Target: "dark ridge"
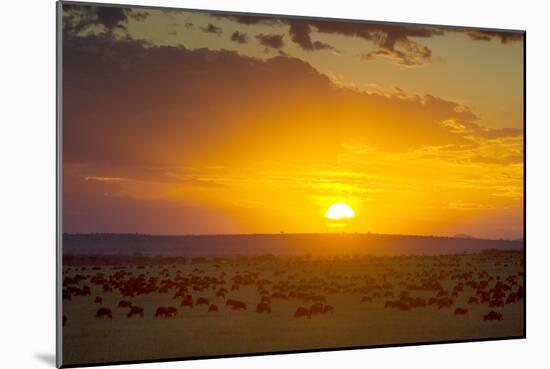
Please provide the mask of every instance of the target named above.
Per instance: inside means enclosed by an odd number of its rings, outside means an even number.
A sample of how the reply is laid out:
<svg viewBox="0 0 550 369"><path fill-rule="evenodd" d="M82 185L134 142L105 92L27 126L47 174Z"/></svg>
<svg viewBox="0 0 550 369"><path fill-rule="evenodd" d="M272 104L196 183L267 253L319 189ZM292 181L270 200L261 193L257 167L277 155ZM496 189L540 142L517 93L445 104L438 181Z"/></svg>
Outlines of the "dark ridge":
<svg viewBox="0 0 550 369"><path fill-rule="evenodd" d="M497 240L456 237L442 237L374 234L256 234L230 235L195 235L173 236L130 234L63 234L63 253L75 255L81 254L106 255L134 255L176 257L256 255L270 254L275 255L341 255L345 254L394 255L424 255L455 254L467 252L478 252L489 249L504 250L523 250L523 240Z"/></svg>

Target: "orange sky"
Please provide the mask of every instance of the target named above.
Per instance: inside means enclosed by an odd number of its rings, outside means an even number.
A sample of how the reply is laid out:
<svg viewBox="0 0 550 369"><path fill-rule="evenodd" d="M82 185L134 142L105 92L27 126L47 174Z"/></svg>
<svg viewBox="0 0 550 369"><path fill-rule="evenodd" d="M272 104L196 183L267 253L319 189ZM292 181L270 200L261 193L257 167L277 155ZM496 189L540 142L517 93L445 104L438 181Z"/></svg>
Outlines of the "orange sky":
<svg viewBox="0 0 550 369"><path fill-rule="evenodd" d="M314 232L364 232L439 235L467 234L486 238L520 238L523 234L523 40L519 33L485 32L418 26L214 15L202 13L73 6L65 5L63 51L63 223L65 232L131 232L163 234ZM345 202L355 210L356 218L336 227L324 217L327 207L336 202Z"/></svg>

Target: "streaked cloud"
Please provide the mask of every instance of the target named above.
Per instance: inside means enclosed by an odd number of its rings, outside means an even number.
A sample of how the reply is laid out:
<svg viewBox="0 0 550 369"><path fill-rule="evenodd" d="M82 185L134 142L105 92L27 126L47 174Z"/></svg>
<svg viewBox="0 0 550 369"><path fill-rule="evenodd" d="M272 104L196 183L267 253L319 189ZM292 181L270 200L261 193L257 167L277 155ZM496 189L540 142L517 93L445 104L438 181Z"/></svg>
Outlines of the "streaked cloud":
<svg viewBox="0 0 550 369"><path fill-rule="evenodd" d="M262 45L266 47L276 49L280 49L284 46L283 35L273 34L259 34L255 36L256 38L260 43Z"/></svg>
<svg viewBox="0 0 550 369"><path fill-rule="evenodd" d="M204 27L201 27L201 30L206 33L209 33L217 35L221 35L223 32L221 28L211 23L209 23L208 26Z"/></svg>
<svg viewBox="0 0 550 369"><path fill-rule="evenodd" d="M231 36L231 40L238 43L243 44L247 42L248 40L248 36L246 33L242 33L238 31L235 31Z"/></svg>

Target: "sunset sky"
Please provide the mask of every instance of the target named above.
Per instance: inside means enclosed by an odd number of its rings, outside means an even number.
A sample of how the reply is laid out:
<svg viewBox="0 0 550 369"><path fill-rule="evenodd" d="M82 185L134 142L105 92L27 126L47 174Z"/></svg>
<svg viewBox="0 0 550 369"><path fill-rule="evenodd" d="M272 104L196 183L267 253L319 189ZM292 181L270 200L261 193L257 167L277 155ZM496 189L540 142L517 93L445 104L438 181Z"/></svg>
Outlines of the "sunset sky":
<svg viewBox="0 0 550 369"><path fill-rule="evenodd" d="M160 234L184 234L354 232L433 235L467 234L478 237L515 239L523 236L523 33L467 30L458 28L247 16L198 12L63 5L63 232L120 232ZM329 206L340 201L352 207L356 217L337 224L324 217Z"/></svg>

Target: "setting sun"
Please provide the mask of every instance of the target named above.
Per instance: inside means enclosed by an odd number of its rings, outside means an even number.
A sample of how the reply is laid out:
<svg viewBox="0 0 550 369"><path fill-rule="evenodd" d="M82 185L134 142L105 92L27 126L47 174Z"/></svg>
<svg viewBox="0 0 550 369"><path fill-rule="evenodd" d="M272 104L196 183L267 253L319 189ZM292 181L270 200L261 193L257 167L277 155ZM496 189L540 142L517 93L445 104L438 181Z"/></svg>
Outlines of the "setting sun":
<svg viewBox="0 0 550 369"><path fill-rule="evenodd" d="M327 218L337 220L342 219L353 218L355 217L355 213L352 208L348 205L344 203L336 203L332 205L331 205L328 210L327 209L326 216Z"/></svg>

